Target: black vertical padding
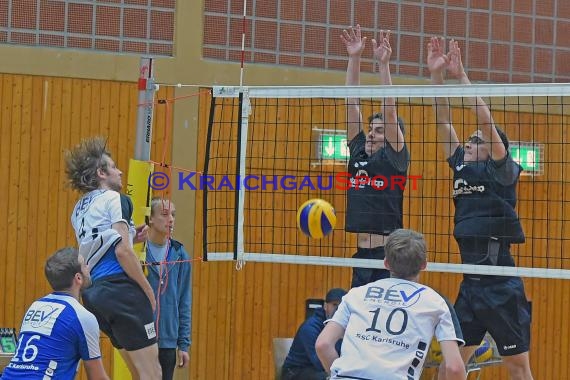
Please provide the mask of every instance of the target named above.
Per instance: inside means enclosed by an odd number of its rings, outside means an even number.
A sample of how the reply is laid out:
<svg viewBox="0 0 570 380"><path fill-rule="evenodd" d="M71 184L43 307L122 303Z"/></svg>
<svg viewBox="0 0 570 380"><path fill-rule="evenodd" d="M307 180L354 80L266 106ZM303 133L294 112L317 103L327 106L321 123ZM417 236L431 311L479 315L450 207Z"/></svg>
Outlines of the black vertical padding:
<svg viewBox="0 0 570 380"><path fill-rule="evenodd" d="M210 154L210 149L213 125L214 121L215 110L216 102L216 97L212 95L211 100L207 135L203 173L204 176L208 174ZM208 186L204 186L203 193L203 261L208 261L208 192Z"/></svg>

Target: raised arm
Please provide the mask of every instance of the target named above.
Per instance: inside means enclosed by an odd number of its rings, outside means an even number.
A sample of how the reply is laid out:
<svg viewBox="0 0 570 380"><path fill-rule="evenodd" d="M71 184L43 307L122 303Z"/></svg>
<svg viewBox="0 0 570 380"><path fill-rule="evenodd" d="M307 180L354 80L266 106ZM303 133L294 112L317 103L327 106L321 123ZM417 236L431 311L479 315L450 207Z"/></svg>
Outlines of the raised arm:
<svg viewBox="0 0 570 380"><path fill-rule="evenodd" d="M446 158L450 157L455 151L459 145L459 141L454 128L451 123L449 102L447 98L435 97L434 110L436 115L437 133L438 140L441 142ZM428 55L427 60L428 66L431 76L431 83L437 85L442 85L444 82L443 73L448 65L450 60L448 56L443 53L443 40L433 36L428 46Z"/></svg>
<svg viewBox="0 0 570 380"><path fill-rule="evenodd" d="M481 130L483 139L487 143L492 160L502 160L506 155L506 149L500 137L495 128L493 119L489 108L481 97L471 97L465 99L466 104L470 106L477 116L478 129ZM448 69L450 74L459 80L460 84L472 85L464 69L462 62L460 49L457 41L451 40L449 43L449 50L450 60Z"/></svg>
<svg viewBox="0 0 570 380"><path fill-rule="evenodd" d="M382 110L385 128L385 138L395 151L401 151L404 147L404 137L402 132L398 125L395 97L383 98L382 105ZM375 59L379 62L379 76L381 85L392 85L390 69L390 59L392 51L389 39L390 37L390 31L380 30L378 42L374 39L372 40Z"/></svg>
<svg viewBox="0 0 570 380"><path fill-rule="evenodd" d="M347 30L343 30L343 33L340 37L345 45L349 56L345 84L348 86L356 86L360 84L360 65L361 55L366 43L366 37L361 37L361 32L360 25L357 25L355 29L351 27ZM350 141L362 130L362 117L360 109L360 98L347 98L346 103L348 134L348 141Z"/></svg>

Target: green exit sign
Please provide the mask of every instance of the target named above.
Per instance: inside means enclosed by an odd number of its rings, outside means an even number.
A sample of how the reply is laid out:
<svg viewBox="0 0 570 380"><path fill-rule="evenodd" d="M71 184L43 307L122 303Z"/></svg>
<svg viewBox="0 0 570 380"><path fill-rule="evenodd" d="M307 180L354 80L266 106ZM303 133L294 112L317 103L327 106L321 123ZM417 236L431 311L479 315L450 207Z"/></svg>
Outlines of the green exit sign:
<svg viewBox="0 0 570 380"><path fill-rule="evenodd" d="M518 163L523 167L524 171L528 174L538 174L542 172L542 164L541 160L542 152L542 147L540 144L526 143L518 143L514 142L509 148L510 153L514 161Z"/></svg>
<svg viewBox="0 0 570 380"><path fill-rule="evenodd" d="M346 161L350 157L349 150L347 144L347 138L345 134L330 134L324 133L320 135L320 159L325 160L341 160Z"/></svg>

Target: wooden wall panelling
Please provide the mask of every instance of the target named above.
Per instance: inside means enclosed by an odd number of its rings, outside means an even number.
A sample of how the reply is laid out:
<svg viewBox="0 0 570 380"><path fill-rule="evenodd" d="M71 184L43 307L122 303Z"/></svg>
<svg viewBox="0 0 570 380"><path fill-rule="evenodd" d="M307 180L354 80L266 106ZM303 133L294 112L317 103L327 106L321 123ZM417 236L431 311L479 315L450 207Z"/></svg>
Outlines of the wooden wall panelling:
<svg viewBox="0 0 570 380"><path fill-rule="evenodd" d="M11 280L8 278L10 266L15 262L15 255L13 255L12 260L8 259L7 254L5 254L2 259L3 263L0 267L0 281L4 290L3 292L0 292L0 305L4 305L0 311L0 318L4 320L8 319L8 312L13 305L14 290L7 289ZM5 75L0 75L0 93L2 96L0 100L0 108L2 112L0 115L0 136L4 137L8 135L10 123L10 112L6 112L6 100L12 98L6 95L6 89L7 87ZM4 138L0 142L0 174L7 175L9 168L9 162L10 152L9 145L5 145ZM0 209L7 210L9 202L8 191L8 181L3 179L0 183ZM8 239L0 239L0 251L8 253ZM0 237L7 237L7 223L0 223Z"/></svg>

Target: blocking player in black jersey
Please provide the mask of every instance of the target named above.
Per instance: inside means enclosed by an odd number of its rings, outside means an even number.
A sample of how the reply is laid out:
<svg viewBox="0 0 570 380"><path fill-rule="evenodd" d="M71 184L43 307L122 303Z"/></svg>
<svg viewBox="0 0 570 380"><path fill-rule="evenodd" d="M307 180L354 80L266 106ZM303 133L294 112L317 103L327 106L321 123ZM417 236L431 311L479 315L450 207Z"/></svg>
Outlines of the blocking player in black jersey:
<svg viewBox="0 0 570 380"><path fill-rule="evenodd" d="M409 155L404 139L402 122L397 116L395 98L384 98L382 104L382 112L371 115L364 125L360 108L360 99L350 97L347 101L348 146L350 151L348 170L351 177L350 186L347 192L347 205L346 232L357 233L358 248L353 258L384 260L384 244L387 237L391 232L403 226L403 194L409 159ZM349 58L346 77L346 85L360 85L360 62L362 53L365 47L366 37L362 37L360 26L343 31L341 38L346 47ZM390 32L381 30L378 41L372 39L374 58L378 61L380 82L384 85L392 85L389 63L392 50L389 40ZM389 277L389 270L368 268L353 268L352 287L361 286L376 280Z"/></svg>
<svg viewBox="0 0 570 380"><path fill-rule="evenodd" d="M78 145L66 153L66 172L72 188L80 192L82 196L75 206L71 219L79 247L79 253L84 259L89 269L93 284L83 291L83 300L85 307L95 315L101 329L110 339L114 347L118 349L126 363L134 379L161 379L161 369L158 359L154 313L156 302L153 290L143 272L138 258L133 249L133 242L139 241L140 236L132 221L133 205L130 198L120 193L122 186L122 172L117 168L108 151L104 140L100 138L85 139Z"/></svg>
<svg viewBox="0 0 570 380"><path fill-rule="evenodd" d="M450 119L450 110L448 100L444 98L436 98L435 105L438 137L453 173L453 196L455 207L455 219L454 238L458 242L463 264L514 266L514 261L510 253L510 245L524 243L525 237L521 224L515 210L516 198L516 187L522 168L511 157L508 150L509 142L505 133L496 127L489 109L481 97L464 99L477 115L478 130L471 134L466 143L461 145ZM462 351L462 358L466 363L473 354L487 331L492 335L512 379L532 379L529 358L531 309L525 295L524 285L520 277L485 276L465 274L455 306L466 344ZM463 84L469 85L470 81L463 68L460 49L456 41L450 40L448 54L443 54L444 39L432 38L428 46L428 63L432 84L444 84L443 74L445 70Z"/></svg>

